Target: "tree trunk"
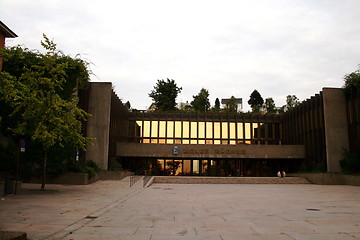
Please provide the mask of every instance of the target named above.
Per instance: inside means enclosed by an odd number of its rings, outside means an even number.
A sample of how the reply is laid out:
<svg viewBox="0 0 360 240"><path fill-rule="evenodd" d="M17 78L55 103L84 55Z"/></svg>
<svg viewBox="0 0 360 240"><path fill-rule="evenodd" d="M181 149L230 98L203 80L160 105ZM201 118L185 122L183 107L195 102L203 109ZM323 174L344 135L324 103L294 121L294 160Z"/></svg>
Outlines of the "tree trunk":
<svg viewBox="0 0 360 240"><path fill-rule="evenodd" d="M44 156L43 170L43 174L42 181L41 190L45 190L46 177L46 173L47 159L48 155L47 157L47 149L45 149Z"/></svg>

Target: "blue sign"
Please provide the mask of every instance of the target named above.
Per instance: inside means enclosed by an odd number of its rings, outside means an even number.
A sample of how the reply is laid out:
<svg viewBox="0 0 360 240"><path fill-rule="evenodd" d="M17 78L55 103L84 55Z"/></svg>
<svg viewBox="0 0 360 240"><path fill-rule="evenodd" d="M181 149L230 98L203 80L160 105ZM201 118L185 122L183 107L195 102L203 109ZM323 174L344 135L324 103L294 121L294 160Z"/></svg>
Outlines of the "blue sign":
<svg viewBox="0 0 360 240"><path fill-rule="evenodd" d="M25 152L26 142L24 139L21 139L20 142L20 152Z"/></svg>
<svg viewBox="0 0 360 240"><path fill-rule="evenodd" d="M23 139L21 139L20 142L20 146L21 148L25 148L26 144L25 140Z"/></svg>
<svg viewBox="0 0 360 240"><path fill-rule="evenodd" d="M173 153L174 155L178 155L179 151L178 147L176 146L174 146L173 149Z"/></svg>

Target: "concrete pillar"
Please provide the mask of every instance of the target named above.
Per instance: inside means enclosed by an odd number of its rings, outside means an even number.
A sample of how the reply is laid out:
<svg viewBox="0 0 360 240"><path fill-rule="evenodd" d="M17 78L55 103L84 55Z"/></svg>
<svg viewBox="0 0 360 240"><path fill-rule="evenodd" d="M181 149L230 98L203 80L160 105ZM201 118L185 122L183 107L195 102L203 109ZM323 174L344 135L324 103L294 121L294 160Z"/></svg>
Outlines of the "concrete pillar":
<svg viewBox="0 0 360 240"><path fill-rule="evenodd" d="M89 145L87 148L85 160L87 161L91 160L97 163L101 170L107 170L108 168L109 137L110 123L111 95L112 91L112 83L104 83L95 82L90 83L89 98L89 106L88 111L92 116L88 118L87 125L87 137L95 138L95 141L93 141L93 145Z"/></svg>
<svg viewBox="0 0 360 240"><path fill-rule="evenodd" d="M342 159L344 149L349 149L348 127L347 125L346 102L345 95L343 89L337 88L323 88L324 115L325 131L326 148L327 162L327 168L328 172L341 172L341 169L339 161Z"/></svg>

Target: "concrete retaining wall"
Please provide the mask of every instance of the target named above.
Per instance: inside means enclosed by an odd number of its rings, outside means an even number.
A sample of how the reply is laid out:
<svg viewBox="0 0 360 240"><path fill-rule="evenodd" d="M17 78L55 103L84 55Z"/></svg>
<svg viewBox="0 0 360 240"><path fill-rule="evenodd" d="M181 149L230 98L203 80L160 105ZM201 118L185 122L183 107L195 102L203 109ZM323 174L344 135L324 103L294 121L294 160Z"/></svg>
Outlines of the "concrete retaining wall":
<svg viewBox="0 0 360 240"><path fill-rule="evenodd" d="M292 174L292 176L302 177L308 179L311 183L315 184L326 185L349 185L360 186L360 175L346 175L342 174L326 173L318 173L314 174Z"/></svg>
<svg viewBox="0 0 360 240"><path fill-rule="evenodd" d="M55 178L48 178L46 182L46 184L55 184L76 185L85 185L90 184L99 180L120 180L132 174L131 172L115 171L100 171L96 176L90 179L89 180L88 173L67 173ZM27 182L36 183L41 183L41 178L34 178Z"/></svg>
<svg viewBox="0 0 360 240"><path fill-rule="evenodd" d="M100 180L122 180L124 178L133 174L132 172L122 171L100 171L98 175Z"/></svg>
<svg viewBox="0 0 360 240"><path fill-rule="evenodd" d="M53 178L48 177L46 180L46 184L56 184L75 185L86 185L98 180L99 179L93 179L89 180L88 173L68 173L57 177ZM33 178L28 181L24 181L24 182L37 183L41 184L42 179L40 178Z"/></svg>

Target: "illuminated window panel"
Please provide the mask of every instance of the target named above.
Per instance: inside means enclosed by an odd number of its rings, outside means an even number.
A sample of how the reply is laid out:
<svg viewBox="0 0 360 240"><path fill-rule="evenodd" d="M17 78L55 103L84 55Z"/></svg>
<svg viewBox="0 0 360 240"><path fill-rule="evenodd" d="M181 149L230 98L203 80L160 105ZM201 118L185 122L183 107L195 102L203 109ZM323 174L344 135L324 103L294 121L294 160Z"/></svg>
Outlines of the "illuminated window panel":
<svg viewBox="0 0 360 240"><path fill-rule="evenodd" d="M182 133L183 136L181 137L185 138L189 138L189 122L183 122L183 126Z"/></svg>
<svg viewBox="0 0 360 240"><path fill-rule="evenodd" d="M234 123L229 123L230 130L230 134L229 138L231 139L229 143L230 144L231 144L235 145L236 143L235 138L236 140L237 135L236 137L236 124Z"/></svg>
<svg viewBox="0 0 360 240"><path fill-rule="evenodd" d="M200 160L193 160L193 172L194 174L198 174L200 170L199 161Z"/></svg>
<svg viewBox="0 0 360 240"><path fill-rule="evenodd" d="M165 137L169 138L173 138L174 136L174 122L170 121L167 123L167 136Z"/></svg>
<svg viewBox="0 0 360 240"><path fill-rule="evenodd" d="M181 129L182 131L181 126L181 122L177 121L175 123L175 138L181 138Z"/></svg>
<svg viewBox="0 0 360 240"><path fill-rule="evenodd" d="M154 138L158 137L158 122L156 121L152 121L151 124L151 137Z"/></svg>
<svg viewBox="0 0 360 240"><path fill-rule="evenodd" d="M141 137L145 137L149 138L150 136L150 122L148 121L144 121L144 126L141 126L144 128L141 130L141 134L145 134Z"/></svg>
<svg viewBox="0 0 360 240"><path fill-rule="evenodd" d="M218 122L214 123L214 138L220 138L220 124L221 123Z"/></svg>
<svg viewBox="0 0 360 240"><path fill-rule="evenodd" d="M203 122L199 122L198 127L199 125L198 134L199 132L198 138L205 138L205 123Z"/></svg>
<svg viewBox="0 0 360 240"><path fill-rule="evenodd" d="M206 138L213 138L213 133L212 122L207 122L206 125Z"/></svg>
<svg viewBox="0 0 360 240"><path fill-rule="evenodd" d="M192 140L193 138L197 138L197 122L191 122L191 136ZM196 142L195 143L196 145Z"/></svg>
<svg viewBox="0 0 360 240"><path fill-rule="evenodd" d="M157 137L165 138L166 126L166 122L164 121L160 121L158 126L159 128L159 132L158 130L159 136Z"/></svg>
<svg viewBox="0 0 360 240"><path fill-rule="evenodd" d="M224 139L228 138L228 123L224 122L222 122L222 138Z"/></svg>

